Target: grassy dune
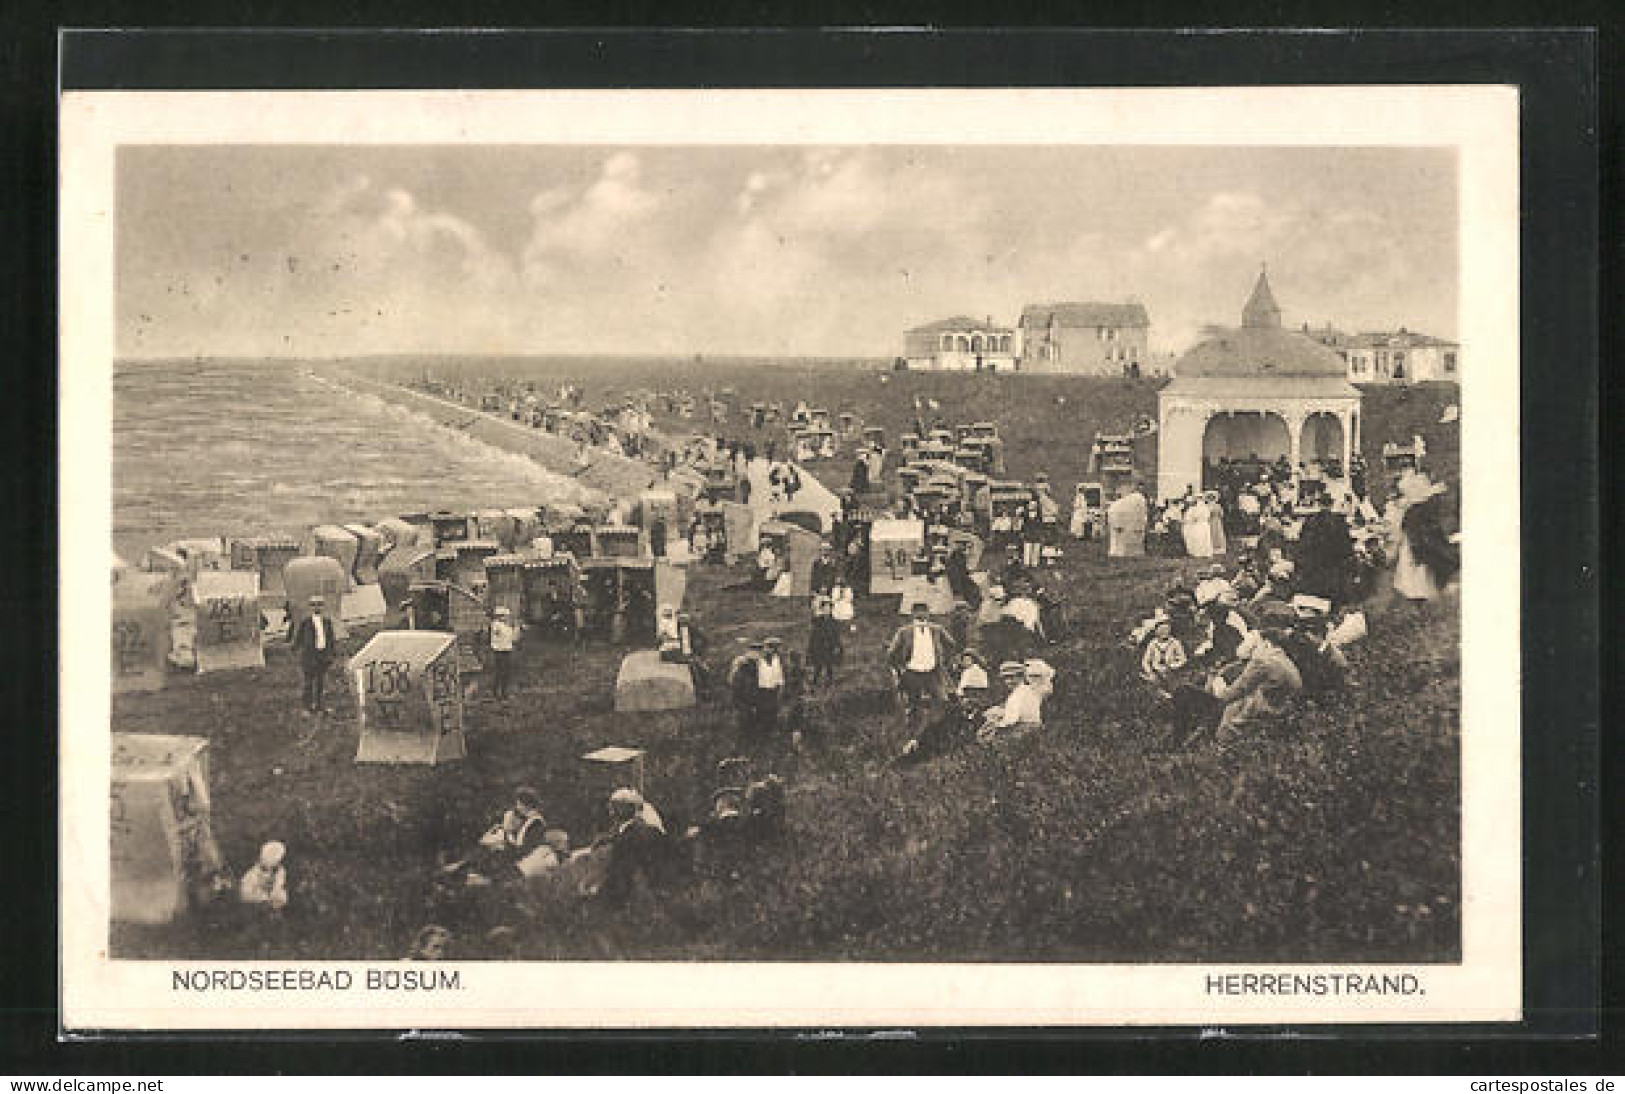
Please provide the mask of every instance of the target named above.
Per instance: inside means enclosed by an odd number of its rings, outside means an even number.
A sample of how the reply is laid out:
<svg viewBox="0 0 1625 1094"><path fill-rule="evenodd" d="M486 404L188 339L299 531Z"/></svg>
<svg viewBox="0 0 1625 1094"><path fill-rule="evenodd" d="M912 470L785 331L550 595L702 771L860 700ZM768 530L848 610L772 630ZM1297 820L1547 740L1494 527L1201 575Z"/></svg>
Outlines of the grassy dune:
<svg viewBox="0 0 1625 1094"><path fill-rule="evenodd" d="M1090 448L1096 433L1126 433L1141 416L1157 419L1157 393L1167 380L997 374L891 373L881 361L813 362L731 360L701 363L672 359L513 358L465 359L390 358L350 363L356 368L383 377L409 378L428 370L439 376L527 378L548 389L566 380L580 387L590 408L633 390L735 391L733 402L747 412L751 402L780 400L787 411L799 399L885 428L890 443L912 427L914 397L938 401L938 413L948 424L990 419L1000 425L1010 474L1021 477L1047 470L1056 486L1057 498L1070 498L1074 483L1085 480ZM1457 424L1439 424L1441 409L1460 400L1456 384L1429 383L1405 387L1363 385L1363 450L1371 467L1380 467L1382 445L1388 441L1407 443L1418 433L1427 443L1430 467L1438 479L1457 479ZM754 432L737 411L722 429L729 436L784 439L782 429ZM1154 474L1158 443L1154 434L1137 441L1136 459L1146 474ZM657 425L672 432L710 428L702 410L694 421L662 416ZM851 462L844 456L820 471L832 486L844 486Z"/></svg>
<svg viewBox="0 0 1625 1094"><path fill-rule="evenodd" d="M1459 959L1459 615L1453 599L1425 606L1373 604L1369 639L1354 650L1352 688L1324 704L1301 703L1275 730L1232 750L1169 751L1121 638L1187 568L1180 559L1105 560L1096 545L1075 545L1059 573L1082 617L1078 634L1045 655L1060 671L1045 733L997 753L975 748L906 769L888 764L902 742L880 654L897 621L895 597L864 601L838 682L811 699L807 747L741 744L726 705L631 718L611 710L621 648L533 645L525 651L520 692L503 703L476 699L468 710L470 758L438 770L356 766L353 702L341 692L324 721L301 717L293 658L273 649L266 669L224 676L176 677L163 693L114 698L117 731L201 734L210 737L215 831L228 861L240 872L265 838L286 841L295 903L277 923L227 907L166 928L116 928L112 951L123 956L397 957L425 922L451 926L456 956L526 958L1450 961ZM572 905L520 910L507 901L448 910L431 897L436 849L468 849L521 782L540 789L549 819L582 843L601 824L603 792L577 757L605 743L647 748L649 793L677 832L707 807L716 760L747 748L790 782L787 838L700 873L679 872L626 908ZM745 399L807 397L837 410L848 405L895 431L915 390L938 397L947 420L999 420L1016 475L1045 466L1063 487L1078 477L1093 429L1154 400L1154 384L1030 378L878 377L826 370L729 378ZM806 643L805 606L740 588L743 573L701 568L691 580L689 601L712 637L719 667L750 638L776 632L797 649ZM1454 393L1422 391L1368 399L1368 442L1405 435ZM483 937L497 923L515 928L503 942Z"/></svg>

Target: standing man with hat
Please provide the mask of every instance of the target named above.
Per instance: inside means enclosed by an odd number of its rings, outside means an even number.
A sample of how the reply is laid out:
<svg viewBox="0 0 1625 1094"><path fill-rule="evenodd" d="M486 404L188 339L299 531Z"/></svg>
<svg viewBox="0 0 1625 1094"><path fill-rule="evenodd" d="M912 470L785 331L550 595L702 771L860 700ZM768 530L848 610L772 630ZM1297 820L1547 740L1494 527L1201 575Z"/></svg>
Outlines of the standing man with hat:
<svg viewBox="0 0 1625 1094"><path fill-rule="evenodd" d="M753 730L763 740L770 738L777 727L782 699L786 689L787 675L781 640L775 636L767 639L757 665L756 688L753 705Z"/></svg>
<svg viewBox="0 0 1625 1094"><path fill-rule="evenodd" d="M303 681L303 703L306 713L325 713L324 698L325 679L328 668L335 656L335 634L332 622L325 614L325 599L321 596L312 596L309 602L310 614L300 621L290 637L291 644L300 657L300 664Z"/></svg>
<svg viewBox="0 0 1625 1094"><path fill-rule="evenodd" d="M911 606L912 621L896 631L888 649L887 660L893 671L903 698L910 738L917 738L924 724L929 724L931 713L947 692L944 677L956 654L953 641L944 628L931 621L928 604L920 600Z"/></svg>
<svg viewBox="0 0 1625 1094"><path fill-rule="evenodd" d="M811 591L814 595L828 594L833 587L836 579L840 574L840 565L835 555L834 546L829 540L824 540L821 544L818 557L813 562L811 573Z"/></svg>
<svg viewBox="0 0 1625 1094"><path fill-rule="evenodd" d="M493 664L493 674L492 691L493 697L500 700L506 697L511 679L516 648L521 635L521 625L513 621L511 610L505 606L498 606L494 610L489 632L489 640Z"/></svg>

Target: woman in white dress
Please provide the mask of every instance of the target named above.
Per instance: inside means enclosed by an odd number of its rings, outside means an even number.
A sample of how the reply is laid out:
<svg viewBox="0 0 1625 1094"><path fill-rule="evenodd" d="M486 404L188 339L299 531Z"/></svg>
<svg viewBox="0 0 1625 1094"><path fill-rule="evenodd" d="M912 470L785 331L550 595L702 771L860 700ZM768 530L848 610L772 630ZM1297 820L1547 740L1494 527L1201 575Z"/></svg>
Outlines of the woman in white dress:
<svg viewBox="0 0 1625 1094"><path fill-rule="evenodd" d="M1194 558L1209 558L1214 554L1209 507L1201 496L1197 496L1184 509L1182 521L1182 531L1187 556Z"/></svg>
<svg viewBox="0 0 1625 1094"><path fill-rule="evenodd" d="M1207 491L1204 500L1209 513L1210 543L1213 554L1218 555L1226 554L1228 548L1223 523L1224 512L1217 491Z"/></svg>

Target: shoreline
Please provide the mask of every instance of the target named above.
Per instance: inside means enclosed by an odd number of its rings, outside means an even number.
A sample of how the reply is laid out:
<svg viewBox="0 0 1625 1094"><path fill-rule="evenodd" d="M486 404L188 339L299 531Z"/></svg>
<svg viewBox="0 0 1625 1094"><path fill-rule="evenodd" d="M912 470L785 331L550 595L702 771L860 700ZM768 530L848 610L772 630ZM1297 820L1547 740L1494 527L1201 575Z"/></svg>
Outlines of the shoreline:
<svg viewBox="0 0 1625 1094"><path fill-rule="evenodd" d="M330 373L311 371L309 377L358 394L369 395L427 418L435 424L458 431L492 446L532 460L545 470L572 480L587 489L612 498L634 496L659 481L659 474L643 461L593 448L589 467L578 473L575 466L576 444L567 438L495 416L485 411L416 391L394 383L375 380L344 371Z"/></svg>

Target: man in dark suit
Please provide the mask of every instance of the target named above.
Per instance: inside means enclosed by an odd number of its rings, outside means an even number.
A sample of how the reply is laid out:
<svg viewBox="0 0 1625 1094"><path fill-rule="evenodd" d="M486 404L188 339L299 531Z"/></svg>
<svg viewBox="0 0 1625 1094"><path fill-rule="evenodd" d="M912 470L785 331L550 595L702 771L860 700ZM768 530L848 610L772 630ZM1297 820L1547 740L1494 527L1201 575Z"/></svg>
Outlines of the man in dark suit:
<svg viewBox="0 0 1625 1094"><path fill-rule="evenodd" d="M325 599L317 595L310 600L311 613L299 622L291 637L291 644L300 657L300 665L303 678L303 701L306 713L325 713L324 698L325 679L328 668L335 656L336 639L332 621L325 615Z"/></svg>
<svg viewBox="0 0 1625 1094"><path fill-rule="evenodd" d="M746 652L735 658L729 668L728 683L737 714L739 734L743 738L750 738L755 725L756 699L761 659L765 647L762 641L752 641Z"/></svg>
<svg viewBox="0 0 1625 1094"><path fill-rule="evenodd" d="M1298 508L1299 513L1306 512L1293 556L1295 562L1298 591L1327 599L1337 606L1347 602L1349 579L1353 572L1354 553L1353 542L1346 519L1342 514L1327 509L1318 497L1312 503Z"/></svg>
<svg viewBox="0 0 1625 1094"><path fill-rule="evenodd" d="M818 557L813 562L811 573L811 593L816 594L827 594L834 584L836 577L840 575L841 566L835 554L833 544L826 540L821 545Z"/></svg>
<svg viewBox="0 0 1625 1094"><path fill-rule="evenodd" d="M931 621L929 607L924 601L913 604L911 622L896 631L888 647L887 660L895 675L903 700L910 737L917 737L947 693L946 677L956 653L953 641L945 629Z"/></svg>

